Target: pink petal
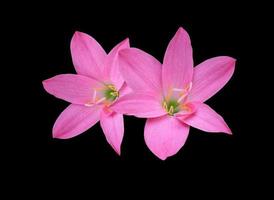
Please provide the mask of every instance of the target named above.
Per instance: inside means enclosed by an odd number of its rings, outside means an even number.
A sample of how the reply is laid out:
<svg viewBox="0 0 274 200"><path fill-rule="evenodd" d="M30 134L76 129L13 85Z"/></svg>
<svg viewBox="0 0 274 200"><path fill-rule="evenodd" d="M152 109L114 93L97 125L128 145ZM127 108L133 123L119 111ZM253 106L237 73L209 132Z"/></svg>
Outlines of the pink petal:
<svg viewBox="0 0 274 200"><path fill-rule="evenodd" d="M155 58L141 50L134 48L124 49L119 52L119 56L120 70L122 74L124 79L130 88L131 87L134 91L138 91L145 92L143 91L155 92L159 93L161 90L161 64Z"/></svg>
<svg viewBox="0 0 274 200"><path fill-rule="evenodd" d="M170 116L167 115L162 117L149 119L147 120L144 131L145 141L149 149L158 157L163 160L164 160L168 157L176 154L181 148L185 143L189 133L189 126L181 122L174 117Z"/></svg>
<svg viewBox="0 0 274 200"><path fill-rule="evenodd" d="M132 89L129 87L128 86L125 82L124 83L120 89L119 92L119 98L121 98L121 97L126 95L132 93Z"/></svg>
<svg viewBox="0 0 274 200"><path fill-rule="evenodd" d="M121 145L124 133L124 127L123 116L122 114L118 114L114 112L111 112L106 109L105 108L101 114L100 121L100 123L106 138L108 142L119 156L120 154Z"/></svg>
<svg viewBox="0 0 274 200"><path fill-rule="evenodd" d="M207 60L200 64L194 68L194 72L192 89L190 92L189 99L191 99L191 101L197 101L204 102L218 92L229 80L233 74L235 68L235 64L236 60L230 57L225 56L221 56L219 57L215 57Z"/></svg>
<svg viewBox="0 0 274 200"><path fill-rule="evenodd" d="M192 81L193 69L193 62L191 42L188 34L183 28L179 28L175 35L170 42L168 46L165 54L163 63L162 76L163 88L167 96L168 91L173 88L180 88L180 89L184 88Z"/></svg>
<svg viewBox="0 0 274 200"><path fill-rule="evenodd" d="M183 122L189 125L204 131L209 132L223 132L228 134L232 134L231 130L230 129L222 117L211 108L208 105L201 103L201 105L197 107L197 110L193 114L188 116L188 117L180 119L183 121Z"/></svg>
<svg viewBox="0 0 274 200"><path fill-rule="evenodd" d="M71 138L76 136L82 133L90 128L99 121L101 109L97 106L89 107L78 105L71 104L71 105L66 108L60 115L56 121L53 128L53 136L54 138L65 139Z"/></svg>
<svg viewBox="0 0 274 200"><path fill-rule="evenodd" d="M80 32L75 32L75 33L72 38L71 43L71 50L72 58L74 65L75 68L78 74L88 76L93 78L97 78L99 81L102 76L103 65L107 55L103 48L100 45L95 39L88 35L84 33Z"/></svg>
<svg viewBox="0 0 274 200"><path fill-rule="evenodd" d="M118 100L111 105L111 109L118 113L130 115L133 115L137 117L144 118L156 117L161 116L166 114L166 113L162 107L161 102L161 101L156 98L152 95L148 94L140 93L133 92L135 93L128 94L119 98Z"/></svg>
<svg viewBox="0 0 274 200"><path fill-rule="evenodd" d="M101 84L97 81L91 78L86 77L86 76L71 74L62 74L53 77L44 81L43 80L43 85L46 91L51 94L58 98L65 100L71 103L78 104L85 104L91 101L93 96L94 88L102 87L103 85Z"/></svg>
<svg viewBox="0 0 274 200"><path fill-rule="evenodd" d="M124 81L119 69L118 56L118 52L122 49L129 48L129 39L127 38L114 47L109 54L108 54L104 64L104 70L105 82L113 83L118 90L122 85Z"/></svg>
<svg viewBox="0 0 274 200"><path fill-rule="evenodd" d="M193 113L197 110L197 107L201 104L199 103L193 102L190 102L186 103L182 109L177 113L175 113L175 116L178 117L185 117Z"/></svg>

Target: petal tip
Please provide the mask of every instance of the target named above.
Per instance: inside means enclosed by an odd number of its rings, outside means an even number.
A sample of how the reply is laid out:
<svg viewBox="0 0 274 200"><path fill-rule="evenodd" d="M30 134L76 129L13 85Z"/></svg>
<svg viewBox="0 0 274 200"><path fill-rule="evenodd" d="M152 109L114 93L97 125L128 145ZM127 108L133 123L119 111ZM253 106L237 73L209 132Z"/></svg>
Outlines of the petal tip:
<svg viewBox="0 0 274 200"><path fill-rule="evenodd" d="M121 42L119 46L119 49L118 54L121 50L125 49L130 48L129 38L124 39L122 42Z"/></svg>
<svg viewBox="0 0 274 200"><path fill-rule="evenodd" d="M121 151L120 147L116 147L116 146L110 143L111 146L118 156L121 156Z"/></svg>
<svg viewBox="0 0 274 200"><path fill-rule="evenodd" d="M156 151L152 152L155 156L159 158L160 160L164 161L171 155L169 155L165 152L154 152Z"/></svg>
<svg viewBox="0 0 274 200"><path fill-rule="evenodd" d="M225 133L229 135L233 135L231 130L227 124L225 122L225 125L223 126L225 126L222 132Z"/></svg>
<svg viewBox="0 0 274 200"><path fill-rule="evenodd" d="M43 80L42 83L43 87L45 87L47 80Z"/></svg>
<svg viewBox="0 0 274 200"><path fill-rule="evenodd" d="M84 33L79 31L75 31L72 37L71 41L71 45L75 44L73 43L78 41L81 40L81 37L87 35Z"/></svg>
<svg viewBox="0 0 274 200"><path fill-rule="evenodd" d="M72 41L82 33L78 31L75 31L72 37Z"/></svg>
<svg viewBox="0 0 274 200"><path fill-rule="evenodd" d="M121 155L120 149L115 151L116 152L118 156L122 156Z"/></svg>
<svg viewBox="0 0 274 200"><path fill-rule="evenodd" d="M42 85L45 90L49 93L50 93L49 90L48 84L50 80L51 79L47 79L43 81L42 80Z"/></svg>
<svg viewBox="0 0 274 200"><path fill-rule="evenodd" d="M228 127L227 126L227 131L224 133L227 133L229 135L233 135L233 134L230 128Z"/></svg>
<svg viewBox="0 0 274 200"><path fill-rule="evenodd" d="M238 60L234 58L229 56L219 56L215 58L219 58L218 57L224 61L226 61L228 63L233 63L233 64Z"/></svg>
<svg viewBox="0 0 274 200"><path fill-rule="evenodd" d="M63 132L55 126L57 125L55 123L52 130L52 138L57 139L68 139L71 137L66 137L66 134L63 134Z"/></svg>
<svg viewBox="0 0 274 200"><path fill-rule="evenodd" d="M130 45L130 41L128 37L126 38L125 38L123 42L125 45L129 47Z"/></svg>
<svg viewBox="0 0 274 200"><path fill-rule="evenodd" d="M238 60L236 58L231 57L231 58L234 63Z"/></svg>
<svg viewBox="0 0 274 200"><path fill-rule="evenodd" d="M189 34L188 33L183 27L179 27L175 35L178 36L183 37L181 36L185 37L190 40Z"/></svg>
<svg viewBox="0 0 274 200"><path fill-rule="evenodd" d="M160 160L165 161L168 157L169 156L157 156Z"/></svg>
<svg viewBox="0 0 274 200"><path fill-rule="evenodd" d="M60 136L63 135L59 133L56 128L56 125L54 125L52 131L52 138L57 139L64 139Z"/></svg>
<svg viewBox="0 0 274 200"><path fill-rule="evenodd" d="M74 36L80 35L83 34L83 33L79 31L75 31L74 34Z"/></svg>
<svg viewBox="0 0 274 200"><path fill-rule="evenodd" d="M59 133L53 132L52 134L52 138L57 139L69 139L72 138L65 135Z"/></svg>
<svg viewBox="0 0 274 200"><path fill-rule="evenodd" d="M58 135L60 134L57 134L54 130L52 133L52 138L57 139L63 139Z"/></svg>
<svg viewBox="0 0 274 200"><path fill-rule="evenodd" d="M187 31L182 27L179 27L177 31L178 33L180 33L178 32L183 33Z"/></svg>

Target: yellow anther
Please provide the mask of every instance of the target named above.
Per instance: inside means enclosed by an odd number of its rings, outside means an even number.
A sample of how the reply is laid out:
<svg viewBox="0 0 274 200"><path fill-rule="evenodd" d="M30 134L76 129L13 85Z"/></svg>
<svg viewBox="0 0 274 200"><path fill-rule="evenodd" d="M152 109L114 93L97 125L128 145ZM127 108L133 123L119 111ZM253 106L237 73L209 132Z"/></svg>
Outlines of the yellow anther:
<svg viewBox="0 0 274 200"><path fill-rule="evenodd" d="M163 103L163 108L167 111L168 111L167 104L165 100Z"/></svg>
<svg viewBox="0 0 274 200"><path fill-rule="evenodd" d="M171 105L168 112L171 116L172 115L174 111L174 107L172 106Z"/></svg>
<svg viewBox="0 0 274 200"><path fill-rule="evenodd" d="M112 90L115 91L116 91L116 89L114 85L110 84L108 84L107 87Z"/></svg>

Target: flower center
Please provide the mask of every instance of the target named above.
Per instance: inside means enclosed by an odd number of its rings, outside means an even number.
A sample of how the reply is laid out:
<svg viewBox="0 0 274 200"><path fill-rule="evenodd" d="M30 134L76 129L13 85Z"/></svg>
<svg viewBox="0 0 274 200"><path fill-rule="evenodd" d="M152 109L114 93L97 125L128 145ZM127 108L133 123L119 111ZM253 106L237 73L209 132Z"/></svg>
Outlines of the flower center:
<svg viewBox="0 0 274 200"><path fill-rule="evenodd" d="M117 98L119 97L119 93L116 89L114 85L110 84L108 84L107 86L106 84L106 89L104 91L104 96L106 99L107 100L112 102L113 101Z"/></svg>
<svg viewBox="0 0 274 200"><path fill-rule="evenodd" d="M85 104L85 106L93 106L94 104L98 104L103 103L107 106L111 104L113 101L119 97L119 93L118 91L113 84L107 84L102 88L95 89L93 90L92 99Z"/></svg>
<svg viewBox="0 0 274 200"><path fill-rule="evenodd" d="M174 100L172 99L168 101L163 101L163 107L169 115L173 115L178 112L180 111L180 103L177 102L177 100Z"/></svg>
<svg viewBox="0 0 274 200"><path fill-rule="evenodd" d="M187 97L192 86L192 84L191 82L182 88L172 88L164 99L162 106L169 115L173 115L176 113L177 113L182 110L188 110L188 108L186 105Z"/></svg>

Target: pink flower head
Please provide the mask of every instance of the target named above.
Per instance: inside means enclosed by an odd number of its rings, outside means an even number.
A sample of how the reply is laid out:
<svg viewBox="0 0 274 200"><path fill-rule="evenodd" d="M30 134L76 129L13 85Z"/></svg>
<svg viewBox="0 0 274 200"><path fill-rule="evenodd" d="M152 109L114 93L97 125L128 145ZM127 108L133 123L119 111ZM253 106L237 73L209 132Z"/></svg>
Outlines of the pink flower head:
<svg viewBox="0 0 274 200"><path fill-rule="evenodd" d="M158 157L163 160L177 153L184 144L188 136L190 126L209 132L223 132L228 134L232 134L228 126L221 116L208 106L204 102L215 94L226 84L233 74L235 66L235 59L225 56L215 57L204 61L193 69L193 62L191 42L188 33L182 28L179 29L168 45L164 58L163 65L152 56L136 48L124 49L119 52L120 71L126 82L133 92L124 96L119 99L119 103L114 103L112 109L118 113L122 113L139 117L148 118L146 122L144 133L145 141L149 149Z"/></svg>
<svg viewBox="0 0 274 200"><path fill-rule="evenodd" d="M43 81L43 85L46 91L56 97L67 101L71 103L61 114L56 121L53 128L53 138L67 139L79 135L96 124L99 120L107 141L120 156L120 148L124 132L123 115L112 111L112 107L113 101L118 104L119 98L130 92L119 71L118 63L117 61L118 51L125 48L129 48L129 40L126 39L117 45L107 54L97 41L87 34L79 32L75 32L71 41L71 50L72 58L77 74L62 74Z"/></svg>

